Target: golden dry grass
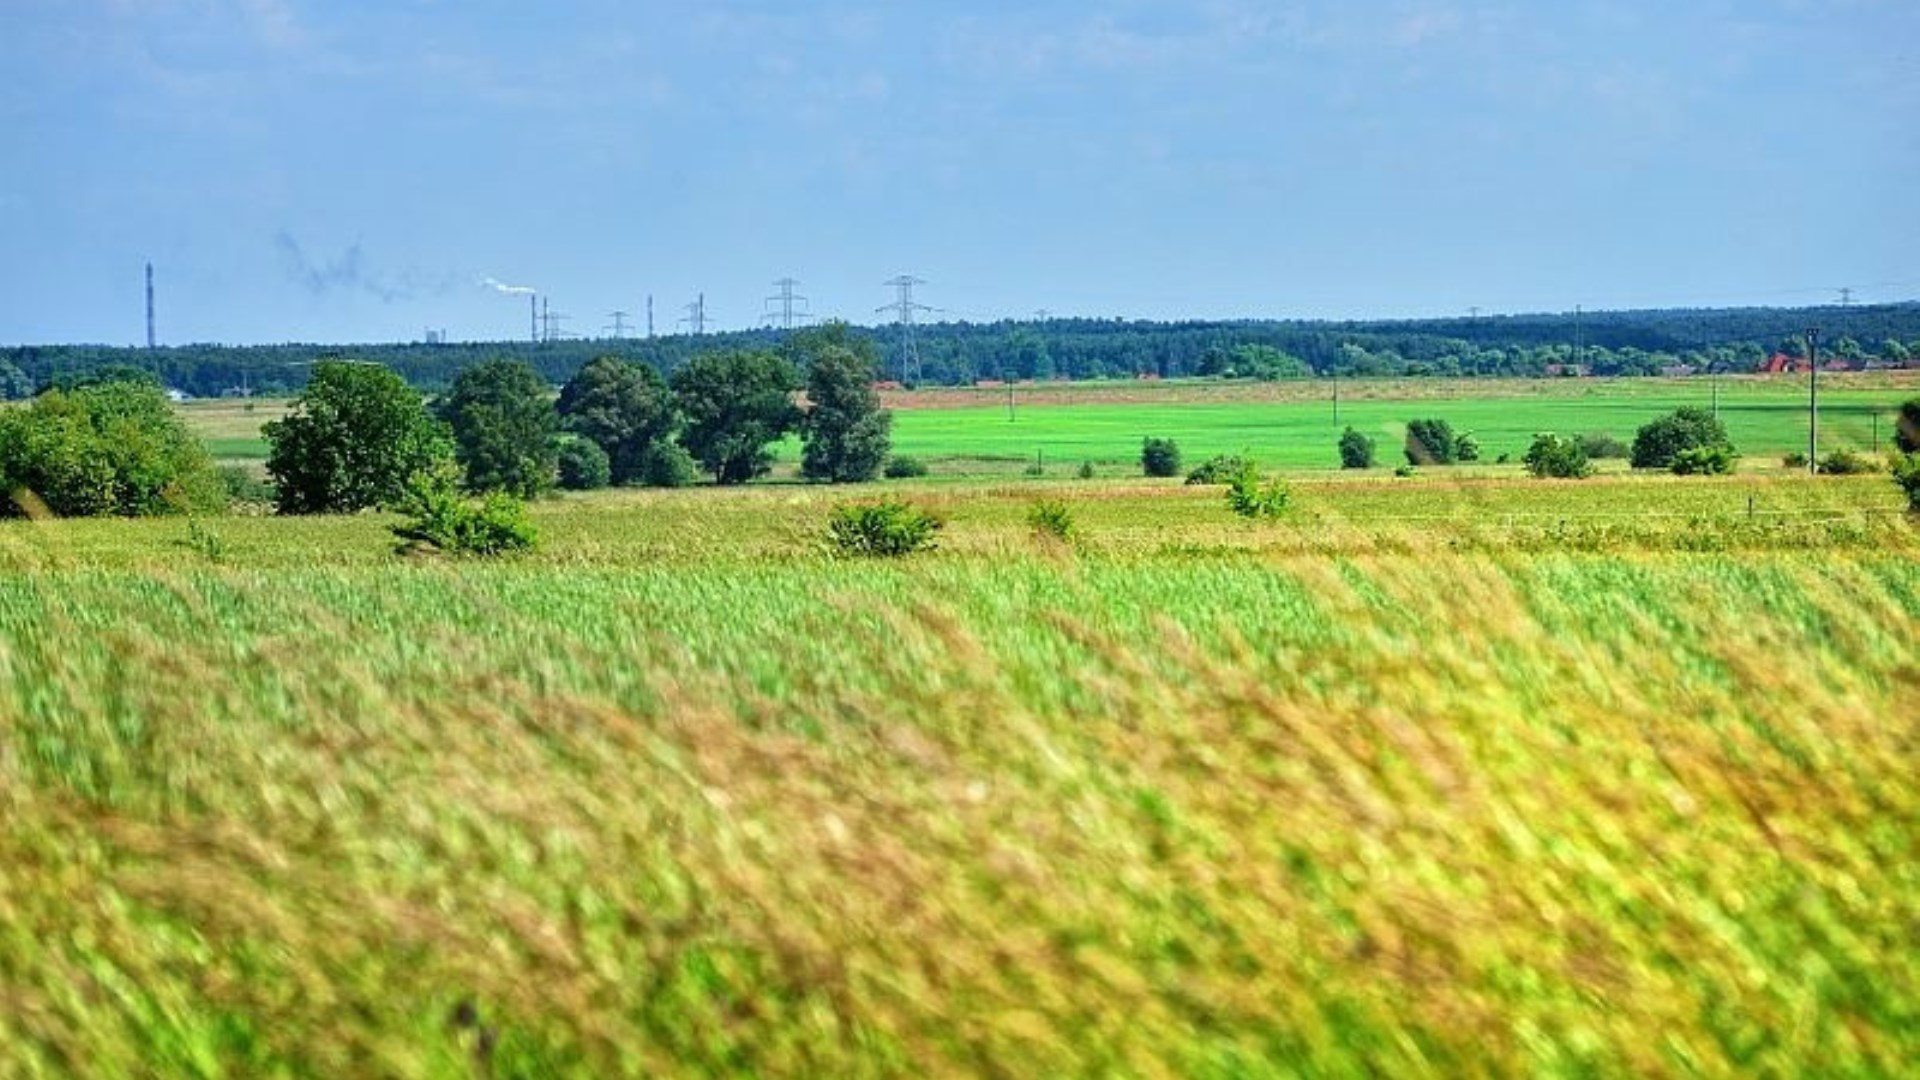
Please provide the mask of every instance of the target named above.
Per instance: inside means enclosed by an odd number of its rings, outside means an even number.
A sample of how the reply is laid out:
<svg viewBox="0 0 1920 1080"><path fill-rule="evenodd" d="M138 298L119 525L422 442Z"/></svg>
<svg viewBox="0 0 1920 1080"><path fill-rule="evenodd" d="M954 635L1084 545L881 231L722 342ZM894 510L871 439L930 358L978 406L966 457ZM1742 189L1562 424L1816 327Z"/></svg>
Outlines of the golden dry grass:
<svg viewBox="0 0 1920 1080"><path fill-rule="evenodd" d="M1026 539L1021 488L951 503L953 546L897 565L833 562L794 544L824 506L814 496L638 496L548 508L549 553L502 565L296 558L306 546L378 537L380 520L215 523L237 538L221 563L155 540L168 525L131 524L110 543L160 556L55 557L65 538L108 544L76 523L9 527L0 629L0 1075L343 1075L1897 1075L1920 1054L1919 922L1920 578L1910 527L1785 554L1676 552L1665 542L1581 554L1496 536L1462 547L1444 527L1332 521L1262 530L1214 524L1197 496L1146 522L1136 493L1069 502L1093 539L1076 551ZM1101 542L1103 532L1153 527L1160 538Z"/></svg>

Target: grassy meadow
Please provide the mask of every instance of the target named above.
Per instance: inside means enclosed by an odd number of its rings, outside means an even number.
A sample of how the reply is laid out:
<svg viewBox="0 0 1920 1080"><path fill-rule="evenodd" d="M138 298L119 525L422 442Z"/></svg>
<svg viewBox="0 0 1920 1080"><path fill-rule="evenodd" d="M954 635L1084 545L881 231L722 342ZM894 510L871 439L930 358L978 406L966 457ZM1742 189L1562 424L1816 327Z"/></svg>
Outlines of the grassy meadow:
<svg viewBox="0 0 1920 1080"><path fill-rule="evenodd" d="M1298 477L1288 518L1257 527L1231 517L1216 490L1126 479L605 493L539 503L540 552L504 563L394 557L384 516L0 523L0 1076L783 1076L1900 1075L1920 1054L1920 647L1920 538L1884 477L1613 478L1563 484L1425 472L1415 479ZM939 550L888 564L830 558L820 541L831 505L900 492L948 518ZM1065 501L1080 531L1070 545L1032 536L1024 515L1037 498Z"/></svg>

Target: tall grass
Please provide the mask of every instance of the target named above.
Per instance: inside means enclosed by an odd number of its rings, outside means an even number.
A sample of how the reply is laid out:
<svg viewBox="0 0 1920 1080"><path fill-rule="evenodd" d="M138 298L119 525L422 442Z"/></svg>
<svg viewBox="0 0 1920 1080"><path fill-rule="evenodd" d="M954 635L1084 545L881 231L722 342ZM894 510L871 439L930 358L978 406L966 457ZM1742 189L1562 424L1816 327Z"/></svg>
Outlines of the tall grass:
<svg viewBox="0 0 1920 1080"><path fill-rule="evenodd" d="M903 564L559 555L512 566L286 565L239 537L222 564L49 565L0 583L0 1072L111 1075L1720 1075L1895 1075L1920 1056L1920 793L1914 785L1920 718L1920 565L1901 555L1529 554L1525 550L1289 553L1033 552L1025 537Z"/></svg>

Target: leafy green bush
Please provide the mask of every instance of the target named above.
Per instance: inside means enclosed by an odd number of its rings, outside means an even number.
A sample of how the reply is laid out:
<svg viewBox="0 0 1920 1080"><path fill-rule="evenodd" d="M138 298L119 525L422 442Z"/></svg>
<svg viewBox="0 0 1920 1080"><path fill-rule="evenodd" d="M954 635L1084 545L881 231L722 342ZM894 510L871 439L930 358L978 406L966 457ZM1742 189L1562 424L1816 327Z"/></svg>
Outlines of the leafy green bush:
<svg viewBox="0 0 1920 1080"><path fill-rule="evenodd" d="M461 494L461 471L450 463L442 463L413 475L393 508L407 519L389 528L400 541L395 550L402 554L430 551L458 555L492 556L530 550L537 544L537 533L520 498L496 490L476 500Z"/></svg>
<svg viewBox="0 0 1920 1080"><path fill-rule="evenodd" d="M1701 446L1682 450L1673 457L1670 469L1675 475L1721 475L1733 473L1737 457L1728 446Z"/></svg>
<svg viewBox="0 0 1920 1080"><path fill-rule="evenodd" d="M1578 436L1578 442L1588 458L1593 460L1624 459L1629 457L1631 448L1626 442L1608 433L1593 432Z"/></svg>
<svg viewBox="0 0 1920 1080"><path fill-rule="evenodd" d="M1256 520L1277 518L1284 512L1290 500L1290 489L1283 477L1275 477L1262 483L1257 465L1251 461L1246 461L1241 471L1230 481L1226 497L1229 508L1242 517Z"/></svg>
<svg viewBox="0 0 1920 1080"><path fill-rule="evenodd" d="M1188 472L1185 481L1186 485L1221 485L1228 484L1245 471L1250 463L1243 455L1214 455Z"/></svg>
<svg viewBox="0 0 1920 1080"><path fill-rule="evenodd" d="M1527 471L1536 478L1587 478L1593 471L1583 439L1559 436L1551 433L1542 433L1535 435L1523 459Z"/></svg>
<svg viewBox="0 0 1920 1080"><path fill-rule="evenodd" d="M894 456L887 461L883 473L886 478L897 479L916 478L927 475L927 466L917 458L905 456Z"/></svg>
<svg viewBox="0 0 1920 1080"><path fill-rule="evenodd" d="M1893 481L1904 493L1908 502L1908 510L1913 513L1920 514L1920 452L1909 452L1896 456L1893 460L1891 471Z"/></svg>
<svg viewBox="0 0 1920 1080"><path fill-rule="evenodd" d="M1376 458L1376 444L1374 440L1349 425L1342 434L1338 442L1338 449L1343 469L1366 469L1374 466Z"/></svg>
<svg viewBox="0 0 1920 1080"><path fill-rule="evenodd" d="M1072 540L1077 531L1070 510L1063 501L1044 499L1030 504L1027 514L1027 523L1037 537L1063 541Z"/></svg>
<svg viewBox="0 0 1920 1080"><path fill-rule="evenodd" d="M1419 419L1408 422L1405 437L1404 452L1409 465L1442 465L1455 463L1458 449L1458 440L1447 421L1440 419Z"/></svg>
<svg viewBox="0 0 1920 1080"><path fill-rule="evenodd" d="M934 535L945 524L937 517L904 502L887 501L875 504L844 505L835 508L829 520L829 540L834 549L843 554L870 557L897 557L935 548Z"/></svg>
<svg viewBox="0 0 1920 1080"><path fill-rule="evenodd" d="M1817 463L1817 473L1825 475L1861 475L1878 471L1878 466L1871 458L1845 448L1841 448L1833 451Z"/></svg>
<svg viewBox="0 0 1920 1080"><path fill-rule="evenodd" d="M1396 466L1393 475L1397 478L1411 478L1417 475L1417 470L1412 464Z"/></svg>
<svg viewBox="0 0 1920 1080"><path fill-rule="evenodd" d="M610 485L612 477L611 461L606 451L598 444L582 436L566 438L560 445L557 464L559 486L566 490L581 491L602 489Z"/></svg>
<svg viewBox="0 0 1920 1080"><path fill-rule="evenodd" d="M669 440L658 440L648 445L641 453L640 477L646 486L660 488L684 488L693 485L699 477L699 464L689 451L677 443Z"/></svg>
<svg viewBox="0 0 1920 1080"><path fill-rule="evenodd" d="M1807 468L1808 458L1805 453L1794 451L1783 456L1782 463L1784 467L1798 470Z"/></svg>
<svg viewBox="0 0 1920 1080"><path fill-rule="evenodd" d="M0 410L0 517L27 511L64 516L141 516L224 509L227 500L223 482L214 471L204 446L185 426L151 378L138 381L85 382L69 390L49 390L26 407Z"/></svg>
<svg viewBox="0 0 1920 1080"><path fill-rule="evenodd" d="M1151 477L1170 477L1179 475L1181 463L1181 453L1173 439L1149 437L1143 440L1141 462L1144 475Z"/></svg>
<svg viewBox="0 0 1920 1080"><path fill-rule="evenodd" d="M1454 459L1458 462L1473 462L1480 460L1480 446L1476 437L1471 433L1460 433L1454 441Z"/></svg>
<svg viewBox="0 0 1920 1080"><path fill-rule="evenodd" d="M1077 471L1078 478L1085 480L1094 478L1096 474L1094 464L1090 459L1082 462Z"/></svg>
<svg viewBox="0 0 1920 1080"><path fill-rule="evenodd" d="M1695 407L1683 407L1668 416L1654 420L1638 430L1630 451L1631 465L1637 469L1674 469L1679 454L1695 449L1720 450L1730 465L1734 450L1723 424L1708 411ZM1695 464L1715 459L1710 455L1706 457L1695 456ZM1690 465L1690 471L1701 471Z"/></svg>

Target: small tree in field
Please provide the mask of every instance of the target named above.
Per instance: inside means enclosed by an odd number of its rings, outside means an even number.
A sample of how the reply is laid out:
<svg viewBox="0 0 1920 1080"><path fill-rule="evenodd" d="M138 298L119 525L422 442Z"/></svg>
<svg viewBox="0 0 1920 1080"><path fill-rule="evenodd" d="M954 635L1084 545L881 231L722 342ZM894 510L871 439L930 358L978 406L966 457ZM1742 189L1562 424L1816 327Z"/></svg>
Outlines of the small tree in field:
<svg viewBox="0 0 1920 1080"><path fill-rule="evenodd" d="M1346 469L1366 469L1374 466L1376 455L1376 445L1374 440L1350 426L1345 429L1339 440L1338 446L1342 467Z"/></svg>
<svg viewBox="0 0 1920 1080"><path fill-rule="evenodd" d="M1417 466L1453 464L1457 458L1459 443L1449 423L1443 419L1419 419L1407 423L1404 452L1409 464Z"/></svg>
<svg viewBox="0 0 1920 1080"><path fill-rule="evenodd" d="M278 511L285 514L350 512L397 501L410 478L451 455L444 429L429 416L419 393L383 365L346 362L323 362L315 365L308 387L294 399L292 410L283 420L269 422L262 429L271 447L267 467L276 483Z"/></svg>
<svg viewBox="0 0 1920 1080"><path fill-rule="evenodd" d="M800 426L805 440L801 471L808 480L838 483L871 481L881 471L890 450L891 413L882 407L872 384L877 366L871 344L847 334L843 323L797 335L796 346L806 361L808 410Z"/></svg>
<svg viewBox="0 0 1920 1080"><path fill-rule="evenodd" d="M1578 438L1564 437L1549 433L1536 434L1523 460L1529 473L1538 478L1585 478L1593 473L1584 442Z"/></svg>
<svg viewBox="0 0 1920 1080"><path fill-rule="evenodd" d="M1173 439L1149 437L1143 440L1141 461L1144 474L1150 477L1172 477L1180 474L1181 453Z"/></svg>
<svg viewBox="0 0 1920 1080"><path fill-rule="evenodd" d="M1677 458L1683 453L1693 450L1721 450L1731 457L1733 448L1723 424L1707 410L1689 406L1649 423L1638 430L1631 449L1631 466L1637 469L1673 469Z"/></svg>
<svg viewBox="0 0 1920 1080"><path fill-rule="evenodd" d="M501 490L522 498L535 497L553 486L558 461L558 420L547 383L523 360L494 360L461 371L437 406L440 417L449 425L455 445L455 457L464 470L466 488L474 492Z"/></svg>
<svg viewBox="0 0 1920 1080"><path fill-rule="evenodd" d="M670 383L685 425L681 435L682 444L721 485L741 484L768 472L773 461L772 446L799 424L802 415L790 397L800 382L790 362L770 352L741 351L700 355L674 373Z"/></svg>

